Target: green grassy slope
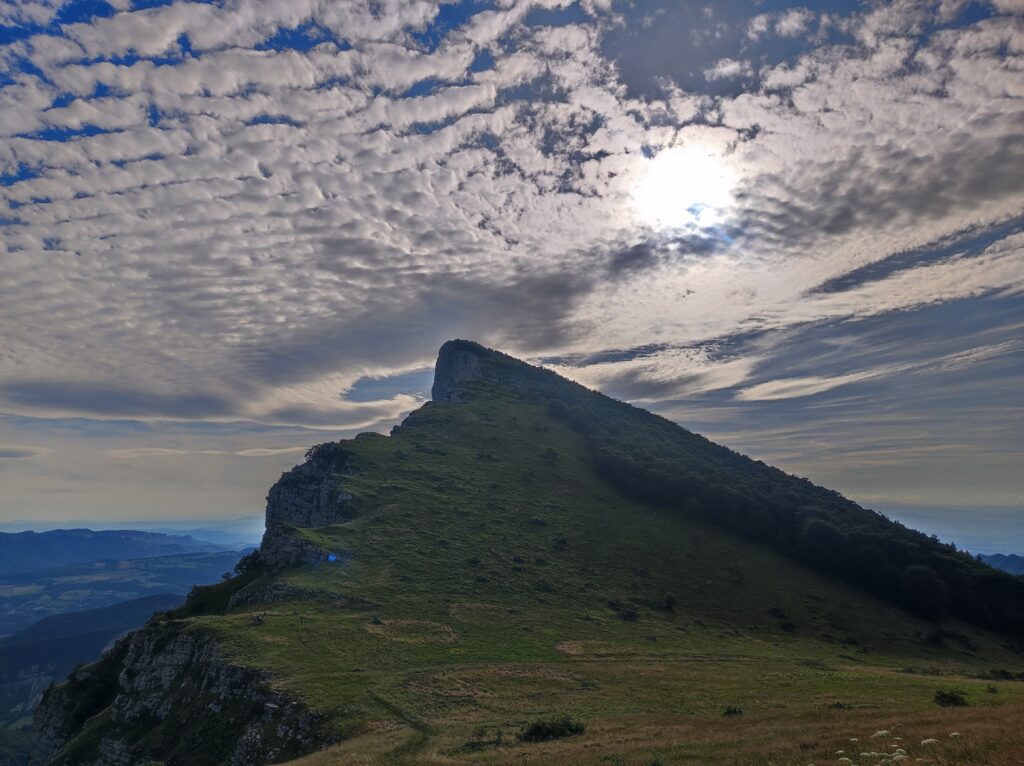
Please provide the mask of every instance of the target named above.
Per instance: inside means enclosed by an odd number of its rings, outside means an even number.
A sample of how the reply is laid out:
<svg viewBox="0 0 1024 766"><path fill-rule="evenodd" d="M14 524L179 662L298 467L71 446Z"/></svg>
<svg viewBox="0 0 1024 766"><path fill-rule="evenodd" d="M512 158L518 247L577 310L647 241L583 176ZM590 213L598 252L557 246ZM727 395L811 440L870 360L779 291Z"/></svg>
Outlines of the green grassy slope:
<svg viewBox="0 0 1024 766"><path fill-rule="evenodd" d="M849 739L898 725L912 754L930 763L1009 765L1024 754L1024 736L992 724L1024 715L1024 684L1011 679L1024 670L1024 660L1007 638L954 620L928 621L695 516L624 493L595 456L594 436L527 385L499 382L466 383L467 403L429 403L387 437L369 434L331 448L347 457L343 487L352 497L344 524L293 531L334 556L274 573L258 568L208 589L149 629L214 635L226 659L269 671L273 686L325 717L327 728L345 741L304 764L442 763L663 764L835 763ZM533 719L568 713L586 725L586 733L543 745L518 742L515 734ZM286 600L227 609L232 593L277 584L292 588ZM942 709L933 700L937 689L959 689L969 707ZM108 724L101 710L85 728L85 737L100 738ZM185 763L181 752L166 750L153 754L170 763ZM158 724L144 736L170 741ZM910 749L910 742L934 737L940 742Z"/></svg>
<svg viewBox="0 0 1024 766"><path fill-rule="evenodd" d="M582 436L540 406L502 390L463 405L431 404L414 414L392 437L366 436L345 444L359 473L345 484L354 497L355 518L342 525L303 532L340 559L281 574L291 586L336 597L269 605L262 625L251 625L246 613L192 617L193 625L215 632L236 661L270 669L279 686L334 717L344 733L374 731L382 720L410 729L401 747L454 754L479 726L508 734L533 717L563 710L593 721L669 715L719 717L728 705L763 714L795 704L817 710L831 705L929 707L940 675L981 674L991 668L1024 664L996 638L955 623L945 626L955 637L937 643L932 625L711 526L626 499L597 474ZM1014 684L1003 696L989 695L986 682L957 680L976 704L1001 704L1024 697ZM670 592L677 603L670 612L663 603Z"/></svg>

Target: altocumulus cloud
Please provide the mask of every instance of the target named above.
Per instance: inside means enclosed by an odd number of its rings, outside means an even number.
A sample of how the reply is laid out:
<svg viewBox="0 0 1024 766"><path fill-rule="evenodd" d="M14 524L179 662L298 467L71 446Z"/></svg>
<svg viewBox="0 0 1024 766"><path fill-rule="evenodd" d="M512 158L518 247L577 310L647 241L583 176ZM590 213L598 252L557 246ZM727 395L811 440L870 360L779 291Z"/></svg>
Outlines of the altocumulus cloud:
<svg viewBox="0 0 1024 766"><path fill-rule="evenodd" d="M808 371L791 362L787 343L813 334L868 338L857 323L934 306L1013 300L1024 288L1024 175L1024 21L1018 1L794 4L761 14L749 4L530 0L467 3L288 0L147 4L0 3L6 41L0 48L0 361L0 411L22 416L261 424L337 429L366 428L393 421L421 402L421 392L398 391L369 402L345 398L360 380L407 375L427 368L440 341L471 336L525 356L560 359L563 372L650 403L709 396L709 406L815 395L892 376L876 358ZM700 216L652 226L633 193L664 150L682 145L718 159L736 182L711 226ZM941 358L1006 340L1006 313L1000 327L979 328L910 367L941 373Z"/></svg>
<svg viewBox="0 0 1024 766"><path fill-rule="evenodd" d="M0 444L0 461L30 460L44 455L50 452L48 448L14 445L4 445Z"/></svg>

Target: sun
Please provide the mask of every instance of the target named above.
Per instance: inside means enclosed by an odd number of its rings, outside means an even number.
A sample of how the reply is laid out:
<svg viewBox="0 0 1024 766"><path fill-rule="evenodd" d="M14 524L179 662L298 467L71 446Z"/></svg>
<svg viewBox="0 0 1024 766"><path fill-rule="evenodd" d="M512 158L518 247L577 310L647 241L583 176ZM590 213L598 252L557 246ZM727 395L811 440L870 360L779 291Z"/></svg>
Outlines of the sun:
<svg viewBox="0 0 1024 766"><path fill-rule="evenodd" d="M665 149L647 161L632 195L637 215L645 223L658 229L677 228L691 229L713 227L724 220L734 203L733 190L736 185L736 174L728 162L719 154L705 146L694 144Z"/></svg>

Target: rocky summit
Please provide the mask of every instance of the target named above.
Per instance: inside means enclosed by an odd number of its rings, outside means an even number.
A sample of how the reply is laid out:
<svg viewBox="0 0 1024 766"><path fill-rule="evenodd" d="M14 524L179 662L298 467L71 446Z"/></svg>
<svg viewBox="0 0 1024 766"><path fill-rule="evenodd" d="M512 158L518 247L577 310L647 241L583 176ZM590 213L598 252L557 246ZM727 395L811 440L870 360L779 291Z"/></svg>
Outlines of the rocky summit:
<svg viewBox="0 0 1024 766"><path fill-rule="evenodd" d="M440 349L430 401L390 432L315 446L269 490L263 544L222 583L194 589L184 607L161 613L46 693L36 717L39 764L467 764L683 764L835 763L846 750L879 752L869 761L1019 765L1024 733L992 722L1024 719L1024 582L824 489L727 449L663 419L472 342L451 340Z"/></svg>

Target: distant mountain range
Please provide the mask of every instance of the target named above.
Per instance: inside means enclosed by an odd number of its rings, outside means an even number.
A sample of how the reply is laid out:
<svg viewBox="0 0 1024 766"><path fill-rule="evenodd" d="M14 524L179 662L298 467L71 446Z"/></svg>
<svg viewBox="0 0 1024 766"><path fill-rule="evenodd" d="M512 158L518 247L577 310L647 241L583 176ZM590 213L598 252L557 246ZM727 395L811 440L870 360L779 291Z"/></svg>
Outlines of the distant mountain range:
<svg viewBox="0 0 1024 766"><path fill-rule="evenodd" d="M1013 554L979 554L979 558L988 565L1006 572L1017 575L1024 575L1024 556Z"/></svg>
<svg viewBox="0 0 1024 766"><path fill-rule="evenodd" d="M124 519L118 520L84 519L43 522L25 519L0 522L0 532L13 533L30 531L43 532L54 529L87 529L98 531L132 530L176 536L189 536L197 540L231 547L237 549L258 545L264 530L263 515L225 519L221 518L147 519Z"/></svg>
<svg viewBox="0 0 1024 766"><path fill-rule="evenodd" d="M130 530L58 529L44 532L0 533L0 574L65 566L106 559L138 559L158 556L220 551L227 550L228 546L196 539L189 536Z"/></svg>
<svg viewBox="0 0 1024 766"><path fill-rule="evenodd" d="M242 552L217 550L213 551L149 557L114 558L46 569L38 569L0 574L0 636L18 631L43 618L51 615L102 607L149 595L161 593L187 594L194 585L215 582L234 567Z"/></svg>

